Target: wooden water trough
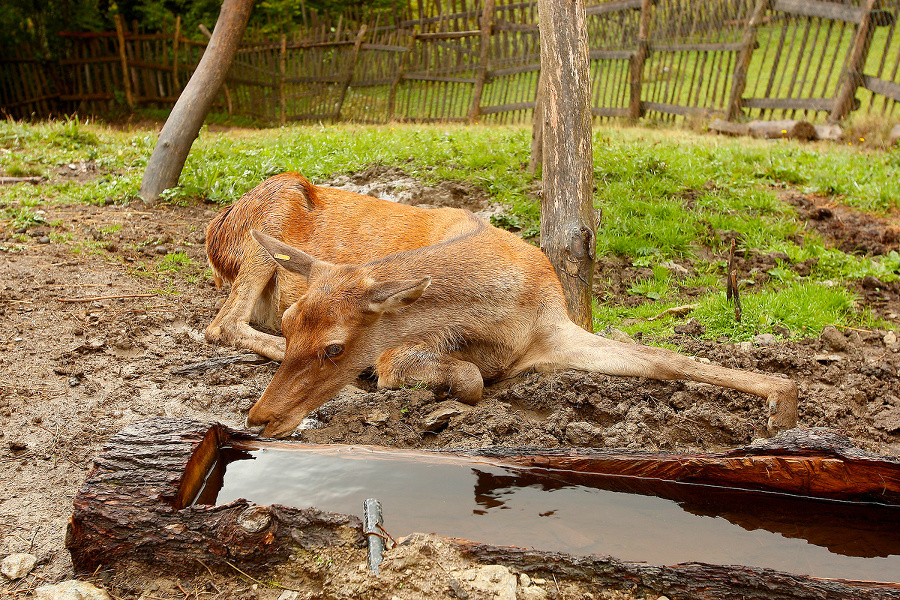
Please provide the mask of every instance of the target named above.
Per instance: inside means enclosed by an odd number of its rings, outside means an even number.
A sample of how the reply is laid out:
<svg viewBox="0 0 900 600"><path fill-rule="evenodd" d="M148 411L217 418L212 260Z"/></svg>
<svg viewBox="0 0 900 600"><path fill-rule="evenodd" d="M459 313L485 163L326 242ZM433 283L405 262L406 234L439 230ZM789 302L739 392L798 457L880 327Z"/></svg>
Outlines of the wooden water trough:
<svg viewBox="0 0 900 600"><path fill-rule="evenodd" d="M277 566L298 548L365 545L362 523L358 517L309 508L257 504L241 499L219 505L203 492L221 472L224 450L237 446L269 443L249 433L195 420L156 418L131 425L113 437L95 460L95 465L75 499L66 539L76 570L89 573L99 566L137 560L181 569L232 564L251 569ZM728 506L718 515L747 528L756 527L755 500L742 507L734 504L735 494L783 494L861 507L877 505L894 515L900 504L900 460L870 454L852 446L846 438L823 429L794 429L764 442L722 453L648 453L603 449L496 448L475 450L443 450L436 453L490 461L519 468L566 472L571 481L612 474L623 492L658 495L675 500L686 510L705 511L725 489ZM505 565L519 571L655 592L674 599L805 598L877 599L900 598L900 584L816 578L764 568L693 563L660 566L597 555L583 556L450 539L451 543L475 561ZM773 527L784 535L814 537L823 523L805 523L798 517ZM893 554L900 554L900 517L893 516L882 537ZM706 485L703 505L692 506L693 498L683 490L686 483ZM277 442L281 447L305 448L305 443ZM884 525L873 524L875 540ZM435 452L420 451L421 457L434 456ZM864 519L853 527L867 529Z"/></svg>

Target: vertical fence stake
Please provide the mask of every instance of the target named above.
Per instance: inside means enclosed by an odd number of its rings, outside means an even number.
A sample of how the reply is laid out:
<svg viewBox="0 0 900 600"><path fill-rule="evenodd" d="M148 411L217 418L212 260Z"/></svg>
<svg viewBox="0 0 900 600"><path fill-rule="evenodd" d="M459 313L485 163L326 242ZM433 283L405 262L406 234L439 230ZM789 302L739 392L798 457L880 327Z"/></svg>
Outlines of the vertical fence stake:
<svg viewBox="0 0 900 600"><path fill-rule="evenodd" d="M757 0L755 7L742 38L741 47L734 71L728 105L726 109L726 121L733 121L741 114L743 94L746 88L747 73L753 52L756 46L757 30L759 24L763 18L771 3L771 0Z"/></svg>
<svg viewBox="0 0 900 600"><path fill-rule="evenodd" d="M333 118L334 123L340 121L342 108L346 97L347 92L354 75L358 57L365 34L367 30L367 24L362 24L355 41L350 60L345 76L345 79L341 89L337 108ZM340 18L338 29L340 29Z"/></svg>
<svg viewBox="0 0 900 600"><path fill-rule="evenodd" d="M128 68L125 44L124 29L121 16L117 13L114 17L119 48L119 53L123 77L123 80L126 102L130 109L134 107L134 99L132 93L130 77Z"/></svg>
<svg viewBox="0 0 900 600"><path fill-rule="evenodd" d="M632 56L629 113L629 118L637 121L643 114L641 98L642 86L642 80L644 65L649 55L649 35L651 12L653 0L642 0L636 53Z"/></svg>
<svg viewBox="0 0 900 600"><path fill-rule="evenodd" d="M493 23L493 14L494 0L484 0L484 4L480 21L480 59L472 101L468 117L469 123L474 123L480 115L481 101L490 61L490 54Z"/></svg>
<svg viewBox="0 0 900 600"><path fill-rule="evenodd" d="M178 59L179 44L181 32L181 17L177 15L175 22L175 31L173 41L173 95L179 95L181 87L178 80Z"/></svg>
<svg viewBox="0 0 900 600"><path fill-rule="evenodd" d="M409 58L416 43L417 39L417 32L414 30L411 35L405 51L401 57L398 66L396 75L391 85L389 93L387 111L387 121L390 122L394 119L394 113L396 98L396 93L398 88L404 77Z"/></svg>
<svg viewBox="0 0 900 600"><path fill-rule="evenodd" d="M863 83L863 71L876 24L873 13L879 0L867 0L864 7L865 13L857 27L847 64L847 71L842 83L837 92L828 120L833 123L845 119L853 108L856 91Z"/></svg>
<svg viewBox="0 0 900 600"><path fill-rule="evenodd" d="M283 32L281 39L279 61L279 80L278 85L279 105L279 120L282 127L286 122L286 61L286 54L287 36Z"/></svg>

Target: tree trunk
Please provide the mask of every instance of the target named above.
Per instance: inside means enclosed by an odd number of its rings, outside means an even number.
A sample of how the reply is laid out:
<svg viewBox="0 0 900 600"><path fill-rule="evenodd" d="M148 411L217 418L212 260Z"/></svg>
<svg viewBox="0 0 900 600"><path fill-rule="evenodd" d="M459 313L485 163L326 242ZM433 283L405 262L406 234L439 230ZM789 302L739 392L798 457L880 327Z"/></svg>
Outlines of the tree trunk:
<svg viewBox="0 0 900 600"><path fill-rule="evenodd" d="M228 72L247 24L253 0L224 0L212 37L194 73L175 105L161 132L155 149L147 165L139 195L144 202L154 203L163 191L176 186L193 141L197 138L203 122Z"/></svg>
<svg viewBox="0 0 900 600"><path fill-rule="evenodd" d="M543 192L541 212L541 248L547 254L559 277L566 297L570 319L588 331L592 331L591 294L595 251L595 220L592 202L592 158L589 59L584 0L540 0L538 4L541 45L541 74L543 97Z"/></svg>

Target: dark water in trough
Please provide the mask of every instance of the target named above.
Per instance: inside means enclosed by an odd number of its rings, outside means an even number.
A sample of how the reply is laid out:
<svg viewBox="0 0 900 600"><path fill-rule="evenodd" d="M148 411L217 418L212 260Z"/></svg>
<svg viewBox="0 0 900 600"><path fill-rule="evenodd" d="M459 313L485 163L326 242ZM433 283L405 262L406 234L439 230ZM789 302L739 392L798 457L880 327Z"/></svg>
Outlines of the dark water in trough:
<svg viewBox="0 0 900 600"><path fill-rule="evenodd" d="M581 554L598 554L653 564L673 564L690 561L763 567L820 577L893 582L900 582L900 507L815 500L770 493L751 493L724 488L637 478L505 467L491 461L421 453L377 451L366 447L291 450L259 449L231 454L244 459L226 463L223 483L213 474L198 502L219 505L241 497L260 504L279 504L320 509L361 516L363 501L371 496L382 501L385 529L395 537L415 532L429 532L481 542Z"/></svg>

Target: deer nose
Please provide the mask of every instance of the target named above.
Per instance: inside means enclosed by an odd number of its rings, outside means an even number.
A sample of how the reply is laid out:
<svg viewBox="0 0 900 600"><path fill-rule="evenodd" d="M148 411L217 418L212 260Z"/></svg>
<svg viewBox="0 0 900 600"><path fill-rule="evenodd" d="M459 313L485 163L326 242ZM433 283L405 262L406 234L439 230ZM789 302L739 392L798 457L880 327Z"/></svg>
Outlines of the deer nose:
<svg viewBox="0 0 900 600"><path fill-rule="evenodd" d="M249 430L252 433L259 435L265 430L266 424L251 424L249 416L245 421L245 429Z"/></svg>

